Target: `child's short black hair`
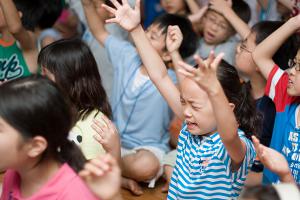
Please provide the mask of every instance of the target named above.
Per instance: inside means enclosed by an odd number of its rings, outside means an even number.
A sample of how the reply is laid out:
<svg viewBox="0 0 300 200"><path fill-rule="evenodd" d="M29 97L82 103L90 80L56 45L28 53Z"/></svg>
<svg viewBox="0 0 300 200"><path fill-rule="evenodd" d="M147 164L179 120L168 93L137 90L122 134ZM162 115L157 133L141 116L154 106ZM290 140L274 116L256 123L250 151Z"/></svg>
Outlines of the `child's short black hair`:
<svg viewBox="0 0 300 200"><path fill-rule="evenodd" d="M232 10L246 23L248 23L251 17L251 10L248 4L243 0L232 0Z"/></svg>
<svg viewBox="0 0 300 200"><path fill-rule="evenodd" d="M158 24L161 29L163 29L162 33L166 34L167 32L168 26L173 26L178 25L183 35L183 40L181 45L179 49L179 52L182 58L186 58L194 54L198 46L198 39L196 34L193 29L191 22L185 17L177 15L171 14L164 14L156 18L152 24Z"/></svg>
<svg viewBox="0 0 300 200"><path fill-rule="evenodd" d="M299 38L298 34L293 34L295 35L290 36L280 47L276 52L273 57L274 62L282 69L285 70L288 68L288 64L289 60L294 58L296 56L299 46ZM251 32L256 34L256 36L255 43L258 45L260 43L281 26L285 23L284 22L278 21L263 21L256 24L252 27Z"/></svg>
<svg viewBox="0 0 300 200"><path fill-rule="evenodd" d="M22 12L22 18L21 18L23 26L27 29L33 31L34 29L38 27L39 28L44 29L52 27L60 15L62 11L63 7L62 1L60 0L13 0L18 11Z"/></svg>

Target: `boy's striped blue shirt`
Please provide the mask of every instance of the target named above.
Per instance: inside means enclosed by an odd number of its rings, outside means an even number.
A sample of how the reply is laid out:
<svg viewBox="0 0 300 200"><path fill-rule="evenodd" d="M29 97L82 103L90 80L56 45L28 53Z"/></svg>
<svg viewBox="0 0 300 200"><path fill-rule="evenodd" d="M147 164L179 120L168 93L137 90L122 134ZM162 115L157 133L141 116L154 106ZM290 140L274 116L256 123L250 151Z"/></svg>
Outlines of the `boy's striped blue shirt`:
<svg viewBox="0 0 300 200"><path fill-rule="evenodd" d="M177 149L177 156L176 165L173 172L169 189L168 200L179 199L235 199L239 196L247 176L249 170L255 158L255 151L252 142L246 138L244 133L239 130L239 136L246 145L246 154L243 162L238 170L239 171L232 172L231 167L231 160L224 146L218 133L216 133L206 137L193 135L189 133L186 126L184 126L180 134Z"/></svg>

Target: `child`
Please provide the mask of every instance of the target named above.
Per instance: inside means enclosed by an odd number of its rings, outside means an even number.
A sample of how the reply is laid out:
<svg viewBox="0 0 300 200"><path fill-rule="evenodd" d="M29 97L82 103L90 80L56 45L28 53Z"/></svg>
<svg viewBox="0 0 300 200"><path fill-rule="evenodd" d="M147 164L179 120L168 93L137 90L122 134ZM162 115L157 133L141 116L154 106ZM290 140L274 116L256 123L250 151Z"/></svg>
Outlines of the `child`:
<svg viewBox="0 0 300 200"><path fill-rule="evenodd" d="M235 50L238 40L235 36L235 32L233 28L222 13L216 12L215 10L209 9L206 13L204 17L203 26L203 38L200 39L200 43L199 48L197 51L201 58L208 58L209 52L213 50L217 54L223 52L225 53L224 60L228 62L229 64L233 65L235 56ZM232 9L246 24L250 18L250 9L248 5L242 0L232 0Z"/></svg>
<svg viewBox="0 0 300 200"><path fill-rule="evenodd" d="M85 156L88 160L96 157L104 153L104 150L110 152L117 159L119 159L120 149L118 134L113 134L111 140L107 143L103 143L101 147L98 142L94 139L94 135L98 136L92 128L93 120L96 119L103 122L104 115L110 118L111 116L111 109L104 89L101 84L101 78L98 71L96 62L89 48L80 39L71 39L69 40L60 40L49 45L42 49L39 55L38 60L39 65L42 66L42 73L57 83L68 96L75 107L77 112L77 122L71 131L70 136L75 143L79 145Z"/></svg>
<svg viewBox="0 0 300 200"><path fill-rule="evenodd" d="M250 140L246 138L255 132L256 123L255 110L252 103L251 98L241 84L236 70L225 62L221 63L216 73L216 69L223 55L221 55L214 59L212 53L207 62L207 67L198 56L197 60L200 70L192 69L192 67L188 67L189 71L194 73L196 82L188 78L184 79L180 84L181 88L181 95L169 76L162 60L157 52L149 42L140 24L139 15L139 3L138 1L133 11L124 1L124 5L116 5L117 9L113 9L105 6L111 13L115 14L115 18L109 20L106 22L114 22L129 30L139 52L145 66L152 80L166 99L175 113L186 121L186 124L182 130L179 139L176 166L174 170L169 191L168 199L187 198L193 199L206 198L212 199L219 198L227 199L237 197L246 178L248 169L251 165L255 155L254 149ZM187 75L193 76L187 72L182 72ZM238 131L238 124L241 129ZM226 97L226 95L229 99L229 103Z"/></svg>
<svg viewBox="0 0 300 200"><path fill-rule="evenodd" d="M21 22L19 14L12 0L1 0L0 3L0 81L10 80L22 77L28 76L32 73L36 73L38 70L37 62L36 61L38 52L36 46L36 41L33 32L26 30L23 26ZM23 15L27 15L24 12ZM19 47L17 44L18 41Z"/></svg>
<svg viewBox="0 0 300 200"><path fill-rule="evenodd" d="M285 155L290 167L294 178L298 184L300 180L299 166L300 164L299 155L299 150L298 146L300 142L298 137L299 133L299 108L298 110L300 92L298 78L299 80L299 70L300 50L290 65L291 68L289 72L285 72L276 65L272 59L273 56L277 50L291 35L299 30L300 15L292 18L257 46L252 54L254 60L263 76L267 79L266 94L274 101L276 108L276 115L272 138L270 146L271 147ZM279 181L278 176L265 168L264 175L264 183L275 183Z"/></svg>
<svg viewBox="0 0 300 200"><path fill-rule="evenodd" d="M135 48L130 43L117 39L108 33L104 28L103 22L99 19L91 1L89 0L82 0L83 5L90 29L95 37L106 49L115 71L115 79L112 103L114 118L114 122L118 129L121 136L122 148L122 172L123 176L129 179L124 179L123 186L128 188L136 194L143 193L136 182L154 180L161 175L161 161L165 152L169 150L168 143L169 137L168 128L171 117L171 112L168 106L149 78L144 66ZM151 25L147 31L147 36L165 62L170 62L171 59L166 48L166 33L168 25L174 25L178 24L184 31L184 41L180 48L181 57L185 58L193 54L196 48L196 36L189 21L184 17L168 14L160 17ZM175 73L171 70L167 71L175 82ZM113 2L116 7L121 4Z"/></svg>
<svg viewBox="0 0 300 200"><path fill-rule="evenodd" d="M260 22L256 24L250 29L233 11L224 0L215 0L211 2L211 8L223 14L236 30L242 38L242 42L238 45L236 53L236 68L238 69L239 73L244 79L249 80L248 84L249 84L252 96L255 100L257 109L262 115L263 119L261 128L258 135L263 145L269 146L271 140L276 112L275 107L271 99L263 94L266 85L266 81L253 60L251 54L255 47L269 35L282 25L282 22L273 21L275 22L268 21ZM288 60L294 57L297 51L296 41L296 37L292 36L285 44L284 43L272 58L284 68L287 66ZM247 184L261 184L261 174L256 174L263 171L263 166L256 160L251 170L257 173L249 173ZM254 177L259 176L258 179Z"/></svg>
<svg viewBox="0 0 300 200"><path fill-rule="evenodd" d="M278 175L281 182L280 184L266 185L261 185L249 187L245 187L241 195L241 199L245 200L248 199L252 199L258 200L262 199L283 200L287 199L292 200L296 200L300 199L300 193L299 188L295 183L287 162L284 156L280 153L259 143L259 140L253 136L253 140L257 155L266 168L267 168Z"/></svg>
<svg viewBox="0 0 300 200"><path fill-rule="evenodd" d="M76 145L67 139L69 131L73 123L70 106L56 85L50 80L37 76L32 76L6 82L0 86L0 119L1 129L0 140L1 158L0 171L6 170L3 182L3 191L0 200L21 199L57 199L61 200L78 199L96 199L76 173L83 168L85 160L83 155Z"/></svg>

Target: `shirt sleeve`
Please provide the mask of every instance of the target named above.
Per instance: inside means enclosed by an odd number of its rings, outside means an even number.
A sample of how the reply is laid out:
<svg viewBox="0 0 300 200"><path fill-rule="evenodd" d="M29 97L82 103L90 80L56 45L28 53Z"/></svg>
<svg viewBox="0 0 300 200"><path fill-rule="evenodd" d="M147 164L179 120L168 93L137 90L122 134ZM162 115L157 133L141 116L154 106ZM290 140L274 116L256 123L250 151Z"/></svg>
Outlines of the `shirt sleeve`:
<svg viewBox="0 0 300 200"><path fill-rule="evenodd" d="M265 90L265 94L271 98L274 103L276 107L276 111L283 111L283 110L288 102L290 102L291 97L287 94L288 74L277 66L278 65L275 65L270 73L269 78L268 76L267 84Z"/></svg>
<svg viewBox="0 0 300 200"><path fill-rule="evenodd" d="M237 171L232 171L231 163L231 159L224 145L221 146L218 155L219 159L224 163L226 168L227 174L231 174L232 173L234 181L235 180L246 179L246 177L250 168L251 167L256 155L254 147L251 141L244 136L244 134L240 134L239 132L239 136L242 141L246 146L246 151L244 159L242 163Z"/></svg>
<svg viewBox="0 0 300 200"><path fill-rule="evenodd" d="M109 59L115 69L121 69L129 67L138 60L140 60L137 52L134 46L129 42L125 40L120 39L112 35L109 35L105 41L104 45Z"/></svg>

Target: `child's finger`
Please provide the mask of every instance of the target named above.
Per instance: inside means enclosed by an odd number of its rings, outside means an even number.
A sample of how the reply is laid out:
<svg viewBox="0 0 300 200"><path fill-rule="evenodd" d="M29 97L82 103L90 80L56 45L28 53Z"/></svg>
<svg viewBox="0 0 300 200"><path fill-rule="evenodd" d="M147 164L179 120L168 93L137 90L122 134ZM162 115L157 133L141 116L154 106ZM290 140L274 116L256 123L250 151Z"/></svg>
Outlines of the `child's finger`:
<svg viewBox="0 0 300 200"><path fill-rule="evenodd" d="M82 170L78 173L79 176L85 179L86 177L90 176L90 172L87 170L84 169Z"/></svg>
<svg viewBox="0 0 300 200"><path fill-rule="evenodd" d="M195 68L194 68L190 65L182 61L180 61L179 60L178 65L184 69L186 71L192 74L195 74L196 70Z"/></svg>
<svg viewBox="0 0 300 200"><path fill-rule="evenodd" d="M104 158L105 158L105 155L104 157L103 156L101 160L101 158L99 159L94 159L90 161L94 166L102 170L103 171L108 171L110 168L109 164L107 162Z"/></svg>
<svg viewBox="0 0 300 200"><path fill-rule="evenodd" d="M133 10L137 11L140 11L140 0L136 0L135 9Z"/></svg>
<svg viewBox="0 0 300 200"><path fill-rule="evenodd" d="M110 0L117 9L118 9L122 6L121 5L117 0Z"/></svg>
<svg viewBox="0 0 300 200"><path fill-rule="evenodd" d="M106 23L116 23L120 22L116 19L118 18L113 18L105 20Z"/></svg>
<svg viewBox="0 0 300 200"><path fill-rule="evenodd" d="M129 4L128 3L128 1L126 0L122 0L122 4L125 5Z"/></svg>
<svg viewBox="0 0 300 200"><path fill-rule="evenodd" d="M193 78L194 76L195 78L195 75L186 71L183 69L178 69L178 72L183 75L187 77Z"/></svg>
<svg viewBox="0 0 300 200"><path fill-rule="evenodd" d="M97 166L94 165L89 162L90 163L85 164L85 165L84 169L89 171L91 175L92 174L93 174L97 176L102 176L104 173L102 169Z"/></svg>
<svg viewBox="0 0 300 200"><path fill-rule="evenodd" d="M211 50L207 59L207 66L210 67L215 58L215 55L213 49L212 52Z"/></svg>
<svg viewBox="0 0 300 200"><path fill-rule="evenodd" d="M221 62L224 55L224 53L219 53L221 54L218 54L216 58L215 58L211 64L211 67L215 69L218 67Z"/></svg>
<svg viewBox="0 0 300 200"><path fill-rule="evenodd" d="M110 13L113 13L111 14L115 15L116 11L117 10L111 7L106 5L107 4L102 4L102 6L104 9Z"/></svg>
<svg viewBox="0 0 300 200"><path fill-rule="evenodd" d="M198 66L199 69L202 69L207 68L207 67L203 60L197 55L195 55L194 58L195 61Z"/></svg>

